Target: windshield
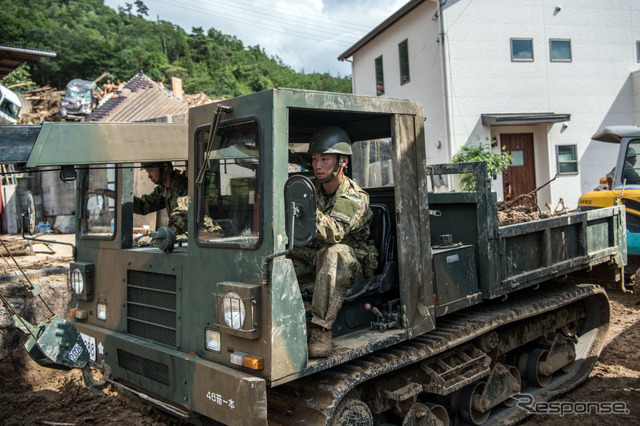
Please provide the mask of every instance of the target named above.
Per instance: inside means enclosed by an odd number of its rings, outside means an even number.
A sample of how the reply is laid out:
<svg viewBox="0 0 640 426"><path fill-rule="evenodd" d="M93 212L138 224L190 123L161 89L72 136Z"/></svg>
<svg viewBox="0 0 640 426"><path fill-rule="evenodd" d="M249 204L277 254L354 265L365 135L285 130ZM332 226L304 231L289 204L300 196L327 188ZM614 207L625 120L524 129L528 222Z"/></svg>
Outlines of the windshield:
<svg viewBox="0 0 640 426"><path fill-rule="evenodd" d="M92 95L91 90L78 91L77 89L69 89L68 87L65 97L69 99L82 99L87 101L91 101L92 97Z"/></svg>
<svg viewBox="0 0 640 426"><path fill-rule="evenodd" d="M352 144L353 154L353 178L362 188L370 188L394 185L392 164L391 143L391 138L357 141Z"/></svg>
<svg viewBox="0 0 640 426"><path fill-rule="evenodd" d="M622 170L617 170L619 177L619 181L616 177L616 182L621 182L615 187L619 189L623 183L626 187L640 185L640 162L637 161L637 156L640 155L640 139L630 140L627 148L623 165Z"/></svg>
<svg viewBox="0 0 640 426"><path fill-rule="evenodd" d="M114 165L106 165L93 168L85 169L82 182L83 187L82 202L81 225L81 234L85 236L109 239L113 237L115 231L116 179L116 170Z"/></svg>
<svg viewBox="0 0 640 426"><path fill-rule="evenodd" d="M373 188L394 185L392 164L391 143L391 138L384 138L380 139L353 141L351 145L353 153L351 162L349 166L352 170L351 177L357 184L363 188ZM308 143L293 142L289 144L289 174L304 174L311 178L313 177L313 173L311 163L311 156L306 153L308 149Z"/></svg>
<svg viewBox="0 0 640 426"><path fill-rule="evenodd" d="M5 114L9 117L16 120L19 116L20 106L12 102L7 98L2 98L0 101L0 112Z"/></svg>
<svg viewBox="0 0 640 426"><path fill-rule="evenodd" d="M207 150L209 135L209 126L201 128L197 135L198 170L202 170L203 178L197 189L197 238L200 243L216 245L237 245L247 248L257 247L260 235L260 205L259 201L260 185L258 172L260 163L258 127L256 121L246 121L240 123L220 126L211 145L211 149Z"/></svg>

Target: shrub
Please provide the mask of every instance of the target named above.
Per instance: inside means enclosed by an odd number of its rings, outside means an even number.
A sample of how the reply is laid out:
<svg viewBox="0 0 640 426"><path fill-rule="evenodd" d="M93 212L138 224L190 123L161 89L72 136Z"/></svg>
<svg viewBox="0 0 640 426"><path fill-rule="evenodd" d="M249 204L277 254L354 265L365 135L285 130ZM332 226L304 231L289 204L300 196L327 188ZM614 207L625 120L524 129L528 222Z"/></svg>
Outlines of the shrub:
<svg viewBox="0 0 640 426"><path fill-rule="evenodd" d="M503 146L502 152L498 153L493 151L492 146L498 143L495 139L493 141L476 145L463 146L458 153L455 154L452 159L453 162L463 162L486 161L488 170L488 178L495 178L498 174L505 170L510 166L512 161L510 153L506 152ZM463 191L471 191L475 190L475 178L474 174L468 173L463 175L460 181Z"/></svg>

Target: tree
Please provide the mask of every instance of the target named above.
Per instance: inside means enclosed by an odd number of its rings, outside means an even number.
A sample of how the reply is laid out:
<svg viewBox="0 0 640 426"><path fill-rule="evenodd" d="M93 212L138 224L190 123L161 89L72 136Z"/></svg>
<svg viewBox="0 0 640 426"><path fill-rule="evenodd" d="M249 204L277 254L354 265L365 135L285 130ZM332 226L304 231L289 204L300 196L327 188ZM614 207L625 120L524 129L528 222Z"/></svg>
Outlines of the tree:
<svg viewBox="0 0 640 426"><path fill-rule="evenodd" d="M133 6L131 3L125 3L125 5L124 7L120 6L118 6L118 11L127 15L131 15L131 13Z"/></svg>
<svg viewBox="0 0 640 426"><path fill-rule="evenodd" d="M36 84L31 80L31 76L29 72L29 68L27 64L24 64L19 67L0 80L1 84L11 89L12 86L19 85L17 89L19 91L23 91L30 90L36 87Z"/></svg>
<svg viewBox="0 0 640 426"><path fill-rule="evenodd" d="M0 22L2 22L2 44L55 51L58 56L28 63L31 78L36 84L62 88L73 78L92 80L107 71L111 78L126 81L142 69L151 79L168 81L173 76L183 79L183 89L188 93L203 92L212 97L231 97L276 87L351 92L350 77L334 77L327 74L306 74L294 71L277 57L271 56L260 46L246 46L237 37L224 34L213 28L206 30L201 27L193 28L189 34L181 28L165 20L149 21L144 18L149 12L143 0L131 0L118 8L118 12L104 5L102 0L0 0Z"/></svg>
<svg viewBox="0 0 640 426"><path fill-rule="evenodd" d="M134 3L136 7L138 17L147 16L148 16L148 8L144 3L142 0L136 0Z"/></svg>

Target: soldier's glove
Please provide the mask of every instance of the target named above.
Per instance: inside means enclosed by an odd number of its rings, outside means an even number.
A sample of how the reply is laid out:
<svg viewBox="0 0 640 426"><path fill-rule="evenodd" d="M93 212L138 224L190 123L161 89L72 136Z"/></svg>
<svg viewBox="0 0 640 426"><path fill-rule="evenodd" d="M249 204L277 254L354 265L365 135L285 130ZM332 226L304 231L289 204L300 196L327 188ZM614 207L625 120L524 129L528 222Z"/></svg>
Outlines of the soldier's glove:
<svg viewBox="0 0 640 426"><path fill-rule="evenodd" d="M168 253L172 253L176 239L176 235L174 231L167 227L162 227L148 235L152 238L151 245L160 249Z"/></svg>
<svg viewBox="0 0 640 426"><path fill-rule="evenodd" d="M151 245L152 239L149 235L143 235L136 238L135 241L138 247L147 247Z"/></svg>

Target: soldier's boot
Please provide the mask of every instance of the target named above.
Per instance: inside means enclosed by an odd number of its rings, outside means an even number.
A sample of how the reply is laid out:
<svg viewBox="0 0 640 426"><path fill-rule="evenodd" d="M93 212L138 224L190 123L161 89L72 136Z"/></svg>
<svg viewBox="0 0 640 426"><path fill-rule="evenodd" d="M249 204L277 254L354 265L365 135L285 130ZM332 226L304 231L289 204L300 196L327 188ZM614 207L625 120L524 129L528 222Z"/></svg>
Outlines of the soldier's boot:
<svg viewBox="0 0 640 426"><path fill-rule="evenodd" d="M325 358L331 355L332 349L332 331L320 327L312 326L310 329L310 335L308 349L308 354L310 358Z"/></svg>

